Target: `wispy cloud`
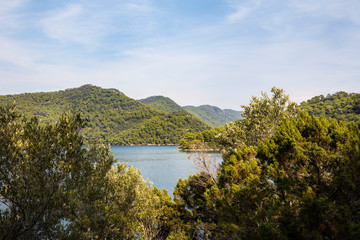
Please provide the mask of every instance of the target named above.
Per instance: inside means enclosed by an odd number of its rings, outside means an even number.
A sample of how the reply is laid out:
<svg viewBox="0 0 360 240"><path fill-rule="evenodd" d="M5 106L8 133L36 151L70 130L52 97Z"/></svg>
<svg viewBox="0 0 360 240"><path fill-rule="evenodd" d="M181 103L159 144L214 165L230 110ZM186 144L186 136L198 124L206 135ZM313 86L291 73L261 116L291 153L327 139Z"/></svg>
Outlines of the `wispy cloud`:
<svg viewBox="0 0 360 240"><path fill-rule="evenodd" d="M75 4L70 3L61 8L53 10L47 13L47 17L42 20L43 29L47 36L65 43L78 43L91 50L96 47L109 36L133 33L137 31L142 31L152 23L149 19L154 9L148 1L141 0L117 2L107 1L92 0L90 1L83 1Z"/></svg>
<svg viewBox="0 0 360 240"><path fill-rule="evenodd" d="M15 11L17 10L25 5L28 1L29 0L13 0L11 1L4 0L0 1L0 29L4 30L5 28L6 30L17 27L18 24L20 24L18 17L19 14Z"/></svg>
<svg viewBox="0 0 360 240"><path fill-rule="evenodd" d="M227 20L231 23L235 23L240 21L246 18L250 13L254 11L261 5L262 1L263 0L251 0L241 1L233 0L229 0L228 2L229 6L236 10L228 15L227 16Z"/></svg>
<svg viewBox="0 0 360 240"><path fill-rule="evenodd" d="M298 10L311 15L316 16L320 16L327 17L335 19L339 19L348 20L360 25L360 1L356 0L345 0L341 1L337 0L316 0L318 1L306 0L299 1L295 0L297 1L292 1L292 5L298 9Z"/></svg>
<svg viewBox="0 0 360 240"><path fill-rule="evenodd" d="M1 1L0 8L0 12L2 13L10 11L20 6L25 2L27 1L25 0L15 0L11 1Z"/></svg>
<svg viewBox="0 0 360 240"><path fill-rule="evenodd" d="M21 43L11 39L4 37L0 36L0 44L1 48L0 59L1 62L6 64L23 68L31 68L35 62L40 56L41 55L37 52L23 47Z"/></svg>
<svg viewBox="0 0 360 240"><path fill-rule="evenodd" d="M313 96L343 90L351 92L360 90L360 34L357 24L360 6L353 0L286 1L278 0L224 0L225 7L218 13L218 1L213 1L210 13L199 3L195 4L190 0L177 0L163 5L149 0L126 0L122 1L102 0L55 1L56 3L43 6L36 1L6 1L0 8L0 20L6 18L5 24L0 22L0 72L1 94L16 93L27 91L48 91L80 86L87 83L119 89L131 97L141 98L157 94L169 96L182 105L208 103L222 107L239 109L239 105L247 103L251 95L259 95L261 90L268 90L273 86L284 88L294 99L300 101ZM27 27L9 26L10 17L20 20ZM19 34L9 34L3 30L6 24L6 28ZM196 7L201 9L201 18L198 14Z"/></svg>
<svg viewBox="0 0 360 240"><path fill-rule="evenodd" d="M47 18L42 23L45 33L51 38L57 39L61 41L70 41L88 44L92 41L95 34L91 27L87 21L79 21L79 19L83 13L83 6L80 4L69 4L63 9L52 14Z"/></svg>

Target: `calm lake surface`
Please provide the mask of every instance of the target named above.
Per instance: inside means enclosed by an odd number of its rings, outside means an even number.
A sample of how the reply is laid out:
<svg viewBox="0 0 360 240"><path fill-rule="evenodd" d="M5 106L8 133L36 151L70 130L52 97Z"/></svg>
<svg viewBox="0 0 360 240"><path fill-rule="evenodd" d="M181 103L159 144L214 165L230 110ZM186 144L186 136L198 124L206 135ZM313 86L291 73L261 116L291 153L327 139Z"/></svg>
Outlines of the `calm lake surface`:
<svg viewBox="0 0 360 240"><path fill-rule="evenodd" d="M171 196L179 178L188 178L190 174L195 174L197 171L195 166L192 161L188 159L188 156L194 154L185 152L179 151L177 146L112 146L111 151L118 160L126 162L131 165L140 170L144 179L148 179L152 184L160 189L166 188ZM221 153L211 153L217 162L221 162Z"/></svg>

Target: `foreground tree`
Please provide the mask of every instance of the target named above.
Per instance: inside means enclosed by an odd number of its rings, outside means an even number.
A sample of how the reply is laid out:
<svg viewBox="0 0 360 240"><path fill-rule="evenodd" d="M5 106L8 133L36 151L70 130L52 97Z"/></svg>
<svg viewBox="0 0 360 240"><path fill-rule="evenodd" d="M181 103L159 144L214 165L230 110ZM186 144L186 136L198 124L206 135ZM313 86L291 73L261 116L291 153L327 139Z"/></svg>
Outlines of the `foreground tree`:
<svg viewBox="0 0 360 240"><path fill-rule="evenodd" d="M290 101L288 96L284 94L284 90L273 87L271 90L273 96L269 97L267 93L262 93L262 98L254 97L252 98L249 105L243 106L244 110L243 114L244 118L235 122L226 125L217 138L217 141L223 150L223 156L224 162L220 172L218 172L218 176L203 169L200 173L193 176L186 180L180 180L174 192L176 203L186 212L183 216L195 226L192 230L194 235L201 239L206 239L220 237L219 232L219 225L216 228L214 223L219 221L219 217L220 211L217 211L216 202L219 202L219 197L224 189L232 184L224 180L224 170L229 167L232 163L236 164L233 156L246 156L240 152L247 146L253 146L257 148L258 144L273 135L277 127L284 118L294 118L298 112L298 108L296 104ZM238 205L230 205L234 203L229 200L227 209L222 212L223 216L237 216L235 210ZM240 167L246 167L255 168L253 161L250 167L246 160ZM237 191L233 189L228 191L233 194ZM222 232L232 231L237 232L228 228ZM252 157L256 155L255 149L249 152L255 152ZM239 169L238 165L233 171ZM231 234L226 237L233 238ZM248 175L244 173L244 177ZM227 205L223 202L224 206ZM248 150L243 151L248 152Z"/></svg>
<svg viewBox="0 0 360 240"><path fill-rule="evenodd" d="M110 169L104 177L104 186L94 185L84 185L79 192L81 200L76 207L70 220L71 222L68 229L72 238L81 239L165 239L173 237L173 239L182 239L183 234L182 223L178 218L178 214L175 207L166 191L162 191L152 186L142 178L139 171L122 163L120 163Z"/></svg>
<svg viewBox="0 0 360 240"><path fill-rule="evenodd" d="M185 238L182 223L178 217L178 213L167 192L159 190L145 182L138 171L123 164L114 165L115 161L108 147L96 144L89 144L85 147L80 132L84 125L84 121L77 115L62 116L57 122L51 125L41 124L35 117L29 120L23 117L15 111L14 106L0 107L0 239L161 239L177 239Z"/></svg>
<svg viewBox="0 0 360 240"><path fill-rule="evenodd" d="M84 173L84 165L89 161L84 161L86 150L82 148L82 142L79 132L84 122L77 116L62 117L56 124L52 125L41 126L36 118L28 120L22 117L15 111L13 106L6 107L0 107L0 179L1 213L0 224L1 238L6 239L15 239L54 238L55 234L62 226L61 221L67 217L65 211L71 192L75 190L77 184ZM100 161L107 162L111 165L113 161L111 157L107 156Z"/></svg>
<svg viewBox="0 0 360 240"><path fill-rule="evenodd" d="M296 103L289 100L289 96L284 93L284 90L273 87L271 91L273 95L270 98L267 93L262 92L262 97L260 98L253 96L249 104L240 106L244 109L242 114L244 118L226 125L225 131L220 135L218 140L223 149L227 150L241 148L244 144L248 146L256 146L263 141L273 135L277 127L285 117L290 119L296 117L299 110L298 106Z"/></svg>
<svg viewBox="0 0 360 240"><path fill-rule="evenodd" d="M360 132L357 125L334 121L330 122L324 118L317 118L301 112L297 112L296 116L278 108L283 112L277 123L268 128L245 127L249 126L263 126L258 124L261 119L261 113L250 115L255 123L238 123L239 134L232 135L228 144L227 150L224 155L224 160L217 175L217 181L207 181L202 174L193 175L186 180L180 180L175 191L175 200L182 211L182 218L191 223L190 234L195 239L360 239ZM241 135L250 129L261 129L248 136ZM261 109L276 109L261 104ZM265 119L269 118L268 111L264 111ZM256 140L257 132L262 141ZM200 186L199 182L207 182Z"/></svg>
<svg viewBox="0 0 360 240"><path fill-rule="evenodd" d="M267 168L267 178L274 182L274 194L278 195L277 201L280 214L278 226L288 238L299 239L359 239L360 235L360 134L357 124L353 123L348 127L345 122L329 122L324 118L319 118L303 113L294 121L285 120L280 126L274 136L259 147L258 157Z"/></svg>

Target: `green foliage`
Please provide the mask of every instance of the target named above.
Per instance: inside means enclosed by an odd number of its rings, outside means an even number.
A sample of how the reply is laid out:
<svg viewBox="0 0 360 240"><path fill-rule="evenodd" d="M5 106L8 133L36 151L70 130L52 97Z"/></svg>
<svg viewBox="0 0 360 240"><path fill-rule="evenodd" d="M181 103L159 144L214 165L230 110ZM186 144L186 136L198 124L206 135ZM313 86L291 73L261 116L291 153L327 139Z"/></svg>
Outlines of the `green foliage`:
<svg viewBox="0 0 360 240"><path fill-rule="evenodd" d="M179 143L181 137L188 133L195 133L200 131L204 129L204 124L186 112L176 112L169 115L155 116L137 125L131 129L122 132L111 142L116 145L129 144L170 144Z"/></svg>
<svg viewBox="0 0 360 240"><path fill-rule="evenodd" d="M77 115L62 116L55 124L40 124L37 118L27 119L16 112L13 106L0 107L0 239L7 239L183 239L187 238L184 225L179 218L179 213L167 193L152 186L141 177L139 171L120 163L114 166L114 161L109 148L95 144L87 144L86 148L79 132L84 125L83 120Z"/></svg>
<svg viewBox="0 0 360 240"><path fill-rule="evenodd" d="M343 122L329 122L324 118L318 118L301 112L297 119L284 119L279 125L273 136L260 143L257 151L252 147L243 146L234 150L229 150L218 174L218 182L214 184L198 184L202 175L195 175L186 180L179 181L175 193L177 204L182 207L184 213L182 217L195 226L191 229L199 239L358 239L360 226L360 131L355 124L348 126Z"/></svg>
<svg viewBox="0 0 360 240"><path fill-rule="evenodd" d="M360 167L360 133L355 123L347 127L345 123L334 121L330 123L324 118L317 118L303 113L295 122L285 121L279 128L274 137L260 146L258 155L268 167L269 178L273 179L275 186L275 193L282 198L279 205L281 212L286 212L291 215L283 225L285 234L297 234L305 238L309 237L347 239L355 239L359 237L359 196L360 190L359 185L360 177L359 173Z"/></svg>
<svg viewBox="0 0 360 240"><path fill-rule="evenodd" d="M242 118L241 112L229 109L221 109L217 107L208 105L204 105L197 107L192 106L188 106L182 107L169 98L161 96L154 96L144 99L138 100L148 106L164 112L171 113L181 111L186 111L193 115L207 124L212 127L219 127L236 120Z"/></svg>
<svg viewBox="0 0 360 240"><path fill-rule="evenodd" d="M188 113L179 111L169 114L151 109L115 90L105 90L91 86L48 94L41 93L2 97L3 102L15 100L28 116L22 116L12 106L0 107L0 239L360 239L360 132L358 124L311 116L305 112L299 112L296 105L289 100L282 90L273 88L271 98L264 92L261 99L254 97L248 106L244 106L244 119L226 126L197 133L205 126ZM192 144L201 143L207 148L217 141L219 132L224 149L224 159L216 176L207 167L206 157L200 157L206 169L184 180L180 179L175 189L173 202L165 190L161 191L143 179L139 171L120 162L116 165L108 147L94 143L85 145L81 133L86 136L102 136L110 142L121 144L140 143L154 143L165 144L179 141L180 136L184 136L180 142L184 148L193 149ZM98 122L86 125L79 115L59 115L66 109L82 113ZM112 128L119 129L117 135L107 134ZM354 96L339 93L339 98ZM355 101L351 108L358 114ZM120 117L115 122L105 122L113 118ZM98 128L105 123L112 127ZM115 126L123 120L124 125Z"/></svg>
<svg viewBox="0 0 360 240"><path fill-rule="evenodd" d="M41 93L28 93L16 95L0 96L0 102L5 104L15 102L19 110L28 118L36 116L40 119L42 123L55 123L62 113L70 112L74 114L80 113L90 121L82 131L85 140L102 140L106 143L122 145L126 144L177 144L186 132L196 132L205 130L210 128L208 126L188 113L183 112L167 113L156 110L126 96L117 90L111 89L104 89L89 85L85 85L79 88L69 89L64 91Z"/></svg>
<svg viewBox="0 0 360 240"><path fill-rule="evenodd" d="M180 140L180 143L179 148L182 150L186 150L195 151L200 148L199 147L200 144L205 144L205 149L209 150L218 151L219 151L219 145L217 141L217 136L225 131L225 127L219 127L211 129L196 133L186 133L184 137Z"/></svg>
<svg viewBox="0 0 360 240"><path fill-rule="evenodd" d="M147 98L139 100L139 101L148 106L164 112L171 113L181 111L185 111L184 109L172 100L170 98L161 96L152 96Z"/></svg>
<svg viewBox="0 0 360 240"><path fill-rule="evenodd" d="M342 91L334 94L329 94L325 97L322 95L314 97L307 101L301 103L301 108L306 111L311 115L320 116L324 116L329 119L335 119L340 121L344 121L348 122L353 121L360 126L360 93L347 93Z"/></svg>
<svg viewBox="0 0 360 240"><path fill-rule="evenodd" d="M139 171L131 167L127 167L123 162L114 166L108 172L103 180L98 179L94 182L104 182L105 184L99 187L99 185L84 185L79 192L83 200L78 206L70 219L72 223L69 227L73 237L86 239L90 238L101 239L165 239L170 235L178 236L177 232L181 231L181 225L177 217L178 213L174 209L171 200L166 191L162 192L142 179Z"/></svg>
<svg viewBox="0 0 360 240"><path fill-rule="evenodd" d="M193 115L197 117L206 123L210 126L214 127L218 127L223 126L227 123L229 123L237 120L242 118L242 112L229 109L221 109L217 107L208 105L203 105L197 107L191 106L187 106L183 107L184 109Z"/></svg>
<svg viewBox="0 0 360 240"><path fill-rule="evenodd" d="M220 135L219 140L220 145L225 149L233 149L241 147L244 144L248 146L256 146L261 142L273 135L277 127L284 118L292 118L297 115L298 109L296 103L290 101L289 96L284 94L284 90L273 87L271 91L274 95L270 98L266 93L262 92L262 98L254 97L253 96L248 106L242 106L244 119L233 122L227 125L224 133Z"/></svg>
<svg viewBox="0 0 360 240"><path fill-rule="evenodd" d="M273 88L273 97L269 98L264 92L261 99L253 98L249 106L244 106L244 119L226 126L225 132L220 139L225 148L222 165L215 181L210 181L205 172L191 176L186 180L179 180L174 193L176 202L182 213L181 218L192 227L188 229L190 235L197 239L359 239L360 235L360 132L356 123L348 124L315 117L303 112L299 112L296 105L288 100L288 96L284 95L282 90ZM195 135L188 134L185 142L195 141Z"/></svg>
<svg viewBox="0 0 360 240"><path fill-rule="evenodd" d="M111 166L113 162L112 157L106 154L100 155L103 150L99 148L84 149L82 139L78 133L83 126L83 122L78 115L63 116L53 125L40 125L38 119L34 118L30 119L23 118L15 111L13 106L6 107L0 107L0 194L1 198L0 227L0 232L3 239L43 239L56 237L56 233L62 229L61 221L67 218L67 211L70 207L69 203L73 198L73 194L79 185L86 183L81 180L87 176L91 175L95 164L99 164L96 170L100 171L100 166L106 168Z"/></svg>

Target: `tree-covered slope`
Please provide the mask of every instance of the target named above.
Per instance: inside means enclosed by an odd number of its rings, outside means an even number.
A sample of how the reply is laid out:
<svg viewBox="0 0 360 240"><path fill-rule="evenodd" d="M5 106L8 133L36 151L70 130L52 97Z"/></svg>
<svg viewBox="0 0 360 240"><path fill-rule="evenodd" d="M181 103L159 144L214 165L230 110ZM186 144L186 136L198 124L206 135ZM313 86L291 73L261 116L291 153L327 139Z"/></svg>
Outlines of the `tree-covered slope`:
<svg viewBox="0 0 360 240"><path fill-rule="evenodd" d="M164 112L171 113L180 111L184 111L184 109L182 107L172 100L170 98L162 96L152 96L147 98L141 99L139 101L148 106Z"/></svg>
<svg viewBox="0 0 360 240"><path fill-rule="evenodd" d="M241 118L242 118L241 111L237 111L228 109L221 109L217 107L208 105L203 105L198 107L192 106L184 106L183 108L187 111L193 115L197 117L209 125L213 127L223 126L227 123L229 123L237 120Z"/></svg>
<svg viewBox="0 0 360 240"><path fill-rule="evenodd" d="M171 113L179 111L184 111L184 109L179 105L171 99L167 97L161 96L152 96L147 98L139 100L139 101L148 106L168 113Z"/></svg>
<svg viewBox="0 0 360 240"><path fill-rule="evenodd" d="M360 93L348 93L341 91L334 94L329 94L325 97L322 95L314 97L306 101L301 103L302 109L306 111L311 115L320 116L324 116L330 119L335 119L348 122L353 121L360 125Z"/></svg>
<svg viewBox="0 0 360 240"><path fill-rule="evenodd" d="M101 139L111 144L176 144L186 132L198 132L209 128L208 126L191 115L187 113L165 113L149 107L136 100L128 97L121 92L115 89L105 89L90 85L83 85L85 86L54 92L28 93L14 95L0 96L0 103L5 104L15 102L19 111L28 117L37 116L45 123L54 122L58 119L60 115L67 112L76 113L80 113L89 119L89 123L83 131L84 139Z"/></svg>

